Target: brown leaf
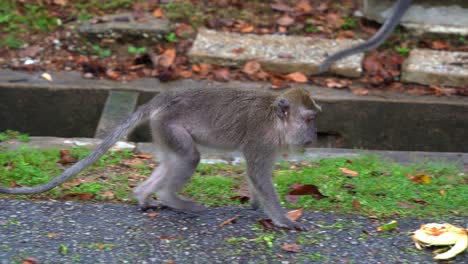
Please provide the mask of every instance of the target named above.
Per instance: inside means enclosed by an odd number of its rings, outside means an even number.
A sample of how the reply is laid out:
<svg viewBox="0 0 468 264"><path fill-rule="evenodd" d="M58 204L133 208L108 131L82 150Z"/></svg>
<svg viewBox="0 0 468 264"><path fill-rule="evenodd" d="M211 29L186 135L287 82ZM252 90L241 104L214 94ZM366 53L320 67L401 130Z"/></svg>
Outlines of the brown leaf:
<svg viewBox="0 0 468 264"><path fill-rule="evenodd" d="M341 27L344 22L344 21L340 15L335 13L328 13L326 16L326 20L328 24L330 24L333 28L337 28Z"/></svg>
<svg viewBox="0 0 468 264"><path fill-rule="evenodd" d="M416 208L415 206L407 203L401 202L396 203L399 204L397 205L405 209L412 209Z"/></svg>
<svg viewBox="0 0 468 264"><path fill-rule="evenodd" d="M276 3L274 4L270 4L270 6L273 10L277 11L286 12L290 12L294 10L291 7L281 3Z"/></svg>
<svg viewBox="0 0 468 264"><path fill-rule="evenodd" d="M435 49L447 49L449 46L446 42L438 40L437 41L433 41L431 44L432 48Z"/></svg>
<svg viewBox="0 0 468 264"><path fill-rule="evenodd" d="M30 257L28 257L22 260L22 264L40 264L40 263L36 258Z"/></svg>
<svg viewBox="0 0 468 264"><path fill-rule="evenodd" d="M232 222L232 223L236 223L235 222L238 218L238 216L235 216L226 220L218 226L221 227L222 227Z"/></svg>
<svg viewBox="0 0 468 264"><path fill-rule="evenodd" d="M296 243L289 244L285 243L284 245L283 243L282 249L288 252L294 253L298 253L300 252L300 248L298 244Z"/></svg>
<svg viewBox="0 0 468 264"><path fill-rule="evenodd" d="M160 213L156 212L151 212L147 214L147 217L153 218L161 216L160 215Z"/></svg>
<svg viewBox="0 0 468 264"><path fill-rule="evenodd" d="M200 76L204 77L209 74L212 70L213 69L212 65L204 63L197 65L192 65L192 70L200 74Z"/></svg>
<svg viewBox="0 0 468 264"><path fill-rule="evenodd" d="M138 154L134 155L135 158L144 159L153 159L154 157L153 155L145 154Z"/></svg>
<svg viewBox="0 0 468 264"><path fill-rule="evenodd" d="M188 78L192 77L192 72L189 70L180 70L182 71L177 71L178 76L182 77L183 78Z"/></svg>
<svg viewBox="0 0 468 264"><path fill-rule="evenodd" d="M415 203L425 205L429 203L424 200L416 198L412 198L409 200Z"/></svg>
<svg viewBox="0 0 468 264"><path fill-rule="evenodd" d="M93 199L94 195L95 194L79 193L69 193L62 196L62 199L76 199L84 201L88 201Z"/></svg>
<svg viewBox="0 0 468 264"><path fill-rule="evenodd" d="M306 83L308 80L308 78L303 74L299 72L293 72L295 73L291 73L285 76L286 78L286 79L299 83Z"/></svg>
<svg viewBox="0 0 468 264"><path fill-rule="evenodd" d="M287 15L285 15L276 20L276 23L281 26L285 26L286 27L292 25L295 21L294 19Z"/></svg>
<svg viewBox="0 0 468 264"><path fill-rule="evenodd" d="M74 163L78 160L77 159L71 156L70 151L71 150L63 149L59 151L60 155L60 158L59 163L64 164Z"/></svg>
<svg viewBox="0 0 468 264"><path fill-rule="evenodd" d="M286 213L286 216L290 219L294 221L295 221L301 217L303 213L304 208L298 208L300 209L292 210Z"/></svg>
<svg viewBox="0 0 468 264"><path fill-rule="evenodd" d="M362 96L367 95L368 95L369 91L367 89L359 88L357 89L353 89L350 91L354 94Z"/></svg>
<svg viewBox="0 0 468 264"><path fill-rule="evenodd" d="M113 192L109 190L107 191L106 191L100 194L99 195L103 198L107 200L114 199L115 197L115 196L114 192Z"/></svg>
<svg viewBox="0 0 468 264"><path fill-rule="evenodd" d="M313 8L310 4L308 0L301 0L295 7L295 9L299 12L308 13L312 11L313 9Z"/></svg>
<svg viewBox="0 0 468 264"><path fill-rule="evenodd" d="M163 18L165 17L164 10L163 12L162 8L159 8L155 9L152 13L152 15L156 18Z"/></svg>
<svg viewBox="0 0 468 264"><path fill-rule="evenodd" d="M192 35L195 31L191 25L185 23L181 23L177 28L175 31L176 35L179 37L185 38Z"/></svg>
<svg viewBox="0 0 468 264"><path fill-rule="evenodd" d="M111 79L113 80L117 80L120 76L120 74L116 71L110 69L106 71L106 75Z"/></svg>
<svg viewBox="0 0 468 264"><path fill-rule="evenodd" d="M340 168L341 173L346 176L353 177L355 177L359 175L359 173L355 171L351 170L347 168Z"/></svg>
<svg viewBox="0 0 468 264"><path fill-rule="evenodd" d="M63 6L67 5L67 0L53 0L53 2L54 4Z"/></svg>
<svg viewBox="0 0 468 264"><path fill-rule="evenodd" d="M161 55L160 56L158 60L158 64L164 67L169 67L173 64L176 57L176 51L174 48L170 48L166 50L165 50L163 54Z"/></svg>
<svg viewBox="0 0 468 264"><path fill-rule="evenodd" d="M327 79L325 81L325 85L329 88L339 88L339 89L348 87L349 85L349 81L345 80Z"/></svg>
<svg viewBox="0 0 468 264"><path fill-rule="evenodd" d="M368 56L370 57L366 57L363 63L363 66L366 71L372 73L378 73L384 70L381 62L378 58L373 56Z"/></svg>
<svg viewBox="0 0 468 264"><path fill-rule="evenodd" d="M414 175L409 174L405 176L413 182L420 184L427 184L431 182L432 180L432 179L429 175L423 173Z"/></svg>
<svg viewBox="0 0 468 264"><path fill-rule="evenodd" d="M119 164L132 168L140 166L144 164L142 160L137 158L133 158L135 159L128 159L120 161Z"/></svg>
<svg viewBox="0 0 468 264"><path fill-rule="evenodd" d="M232 53L238 54L243 53L246 49L245 47L241 47L236 49L231 50Z"/></svg>
<svg viewBox="0 0 468 264"><path fill-rule="evenodd" d="M60 234L56 233L48 233L47 236L49 238L54 238L60 236Z"/></svg>
<svg viewBox="0 0 468 264"><path fill-rule="evenodd" d="M315 185L307 184L306 185L297 183L292 186L293 189L287 194L292 195L312 195L314 198L319 199L323 199L328 197L324 195L323 195Z"/></svg>
<svg viewBox="0 0 468 264"><path fill-rule="evenodd" d="M361 207L361 203L356 199L353 199L352 203L352 207L356 209L360 207Z"/></svg>
<svg viewBox="0 0 468 264"><path fill-rule="evenodd" d="M243 33L249 33L253 31L254 30L254 26L250 25L245 25L247 26L242 27L240 31Z"/></svg>
<svg viewBox="0 0 468 264"><path fill-rule="evenodd" d="M248 61L244 66L242 70L242 72L246 73L247 74L251 75L261 70L261 65L256 61Z"/></svg>
<svg viewBox="0 0 468 264"><path fill-rule="evenodd" d="M230 73L228 69L226 68L222 68L214 71L214 78L216 81L225 82L229 81L230 79Z"/></svg>
<svg viewBox="0 0 468 264"><path fill-rule="evenodd" d="M337 36L337 39L344 39L353 38L355 37L355 33L353 31L349 30L343 30L345 31L340 31Z"/></svg>

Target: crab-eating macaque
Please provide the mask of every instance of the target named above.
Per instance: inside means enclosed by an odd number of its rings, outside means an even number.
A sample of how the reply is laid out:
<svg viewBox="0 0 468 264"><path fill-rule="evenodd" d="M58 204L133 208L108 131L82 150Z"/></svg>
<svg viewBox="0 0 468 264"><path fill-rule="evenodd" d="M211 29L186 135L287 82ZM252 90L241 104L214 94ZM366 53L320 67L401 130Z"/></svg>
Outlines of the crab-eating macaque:
<svg viewBox="0 0 468 264"><path fill-rule="evenodd" d="M330 67L334 62L349 56L362 52L373 49L377 47L383 43L391 34L402 18L410 6L412 1L413 0L398 0L394 5L393 10L391 14L381 27L376 34L366 41L351 47L337 52L327 57L321 65L320 64L318 75L328 71Z"/></svg>
<svg viewBox="0 0 468 264"><path fill-rule="evenodd" d="M272 174L276 154L283 150L306 145L316 140L316 130L314 122L319 107L306 89L298 88L291 89L279 95L269 91L255 91L235 89L207 88L205 89L192 89L176 92L163 92L156 96L148 103L141 106L110 134L103 141L91 154L67 169L60 175L45 184L31 187L8 188L0 186L0 193L15 194L33 194L47 191L61 184L93 163L100 157L120 138L128 133L143 120L149 120L154 141L159 151L160 165L152 172L151 176L134 190L134 195L142 209L164 206L180 210L199 211L205 209L201 204L179 197L178 194L188 182L199 162L200 156L197 145L242 151L246 159L248 184L251 188L253 206L260 206L278 227L304 230L303 225L286 217L273 185ZM158 200L150 198L154 193L158 196Z"/></svg>

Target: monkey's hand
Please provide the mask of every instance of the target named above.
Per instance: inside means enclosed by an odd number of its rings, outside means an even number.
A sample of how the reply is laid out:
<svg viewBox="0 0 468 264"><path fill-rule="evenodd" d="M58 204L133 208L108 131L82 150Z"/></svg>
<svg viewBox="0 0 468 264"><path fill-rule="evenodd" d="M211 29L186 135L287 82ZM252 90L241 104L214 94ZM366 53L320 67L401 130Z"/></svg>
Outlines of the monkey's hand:
<svg viewBox="0 0 468 264"><path fill-rule="evenodd" d="M279 227L294 230L305 231L309 230L308 229L305 225L292 220L285 216L280 219L272 219L274 225Z"/></svg>

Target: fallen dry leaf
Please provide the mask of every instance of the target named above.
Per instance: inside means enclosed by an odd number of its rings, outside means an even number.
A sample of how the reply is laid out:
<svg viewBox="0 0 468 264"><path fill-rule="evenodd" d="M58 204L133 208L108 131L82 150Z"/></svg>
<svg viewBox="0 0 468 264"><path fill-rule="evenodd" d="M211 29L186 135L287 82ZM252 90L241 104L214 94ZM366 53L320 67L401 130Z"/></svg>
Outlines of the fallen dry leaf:
<svg viewBox="0 0 468 264"><path fill-rule="evenodd" d="M152 15L156 18L163 18L165 17L164 10L163 12L162 8L159 8L155 9L152 13Z"/></svg>
<svg viewBox="0 0 468 264"><path fill-rule="evenodd" d="M241 71L247 74L252 75L257 72L261 70L261 65L256 61L248 61L244 66Z"/></svg>
<svg viewBox="0 0 468 264"><path fill-rule="evenodd" d="M226 68L222 68L214 71L214 79L217 81L222 82L226 82L230 80L230 73L228 69Z"/></svg>
<svg viewBox="0 0 468 264"><path fill-rule="evenodd" d="M352 207L356 209L360 207L361 207L361 203L356 199L353 199L352 203Z"/></svg>
<svg viewBox="0 0 468 264"><path fill-rule="evenodd" d="M53 0L53 2L54 4L63 6L67 5L67 2L69 1L65 0Z"/></svg>
<svg viewBox="0 0 468 264"><path fill-rule="evenodd" d="M158 64L164 67L169 67L173 64L176 57L176 51L174 48L170 48L162 52L164 53L160 55L158 60Z"/></svg>
<svg viewBox="0 0 468 264"><path fill-rule="evenodd" d="M242 47L238 48L231 50L232 53L238 54L243 53L246 49L245 47Z"/></svg>
<svg viewBox="0 0 468 264"><path fill-rule="evenodd" d="M327 79L325 81L325 85L329 88L339 88L339 89L348 87L350 83L348 82L350 81L345 80Z"/></svg>
<svg viewBox="0 0 468 264"><path fill-rule="evenodd" d="M309 2L308 0L301 0L295 7L296 11L306 13L312 12L313 8Z"/></svg>
<svg viewBox="0 0 468 264"><path fill-rule="evenodd" d="M350 91L354 94L362 96L368 95L369 91L367 89L359 88L357 89L353 89Z"/></svg>
<svg viewBox="0 0 468 264"><path fill-rule="evenodd" d="M281 248L286 251L289 252L295 253L299 253L300 252L300 248L298 244L296 243L289 244L285 243Z"/></svg>
<svg viewBox="0 0 468 264"><path fill-rule="evenodd" d="M51 82L53 81L52 76L48 73L44 73L40 75L42 76L41 77L46 80L50 82Z"/></svg>
<svg viewBox="0 0 468 264"><path fill-rule="evenodd" d="M222 227L230 223L235 223L235 222L238 218L238 216L235 216L226 220L222 223L218 226L221 227Z"/></svg>
<svg viewBox="0 0 468 264"><path fill-rule="evenodd" d="M22 264L40 264L40 263L36 258L30 257L28 257L22 260Z"/></svg>
<svg viewBox="0 0 468 264"><path fill-rule="evenodd" d="M109 200L115 198L115 196L114 192L113 192L109 190L104 192L100 194L99 195L103 198Z"/></svg>
<svg viewBox="0 0 468 264"><path fill-rule="evenodd" d="M138 154L134 155L135 158L144 159L153 159L154 157L153 155L145 154Z"/></svg>
<svg viewBox="0 0 468 264"><path fill-rule="evenodd" d="M259 219L258 221L261 226L262 224L263 230L270 229L274 229L275 225L273 223L271 219Z"/></svg>
<svg viewBox="0 0 468 264"><path fill-rule="evenodd" d="M278 19L277 19L276 23L281 26L285 26L286 27L292 25L295 21L294 19L287 15L285 15L283 16Z"/></svg>
<svg viewBox="0 0 468 264"><path fill-rule="evenodd" d="M76 199L84 201L88 201L93 199L94 195L95 194L79 193L69 193L62 196L62 199Z"/></svg>
<svg viewBox="0 0 468 264"><path fill-rule="evenodd" d="M243 29L242 27L240 31L243 33L249 33L253 31L254 30L254 26L250 25L247 25L243 27Z"/></svg>
<svg viewBox="0 0 468 264"><path fill-rule="evenodd" d="M77 159L71 156L70 151L71 150L63 149L59 151L60 157L59 163L64 164L74 163L78 160Z"/></svg>
<svg viewBox="0 0 468 264"><path fill-rule="evenodd" d="M340 28L344 22L343 17L342 19L341 15L334 13L328 13L326 16L326 20L328 24L332 26L334 28Z"/></svg>
<svg viewBox="0 0 468 264"><path fill-rule="evenodd" d="M435 49L447 49L449 46L446 42L438 40L437 41L433 41L431 44L432 48Z"/></svg>
<svg viewBox="0 0 468 264"><path fill-rule="evenodd" d="M323 199L328 197L324 195L323 195L315 185L307 184L302 184L296 183L291 186L292 188L292 190L287 194L292 195L312 195L314 198L319 199Z"/></svg>
<svg viewBox="0 0 468 264"><path fill-rule="evenodd" d="M49 238L54 238L60 236L60 234L56 233L48 233L47 236Z"/></svg>
<svg viewBox="0 0 468 264"><path fill-rule="evenodd" d="M287 212L286 216L290 219L294 221L295 221L301 217L303 213L304 208L299 208L299 209L288 211L290 212Z"/></svg>
<svg viewBox="0 0 468 264"><path fill-rule="evenodd" d="M286 79L299 83L306 83L308 80L308 78L303 74L299 72L293 72L295 73L291 73L285 76L286 78Z"/></svg>
<svg viewBox="0 0 468 264"><path fill-rule="evenodd" d="M113 80L117 80L120 76L118 72L110 69L109 68L106 72L106 74L109 78Z"/></svg>
<svg viewBox="0 0 468 264"><path fill-rule="evenodd" d="M409 174L405 176L413 182L420 184L427 184L431 182L432 180L432 179L429 175L422 173L423 174L411 175Z"/></svg>
<svg viewBox="0 0 468 264"><path fill-rule="evenodd" d="M341 173L346 176L353 177L355 177L359 175L359 173L355 171L342 167L344 168L340 168Z"/></svg>
<svg viewBox="0 0 468 264"><path fill-rule="evenodd" d="M230 197L231 200L239 200L241 204L243 204L247 203L250 199L250 197L243 195L240 195L236 196Z"/></svg>
<svg viewBox="0 0 468 264"><path fill-rule="evenodd" d="M157 212L150 212L152 213L148 213L147 216L147 217L154 218L159 216L161 214Z"/></svg>
<svg viewBox="0 0 468 264"><path fill-rule="evenodd" d="M270 6L273 10L277 11L286 12L290 12L294 10L291 7L281 3L276 3L274 4L270 4Z"/></svg>

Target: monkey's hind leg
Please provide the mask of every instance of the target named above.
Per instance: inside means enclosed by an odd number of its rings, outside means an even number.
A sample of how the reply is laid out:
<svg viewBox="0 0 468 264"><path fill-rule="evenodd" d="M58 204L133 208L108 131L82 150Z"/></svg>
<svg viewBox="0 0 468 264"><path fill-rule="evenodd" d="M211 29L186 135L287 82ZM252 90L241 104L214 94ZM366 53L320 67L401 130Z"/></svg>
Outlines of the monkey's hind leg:
<svg viewBox="0 0 468 264"><path fill-rule="evenodd" d="M137 199L139 207L143 210L153 209L158 208L163 206L162 203L150 197L155 191L157 187L157 185L161 184L165 174L167 173L167 169L164 163L161 163L152 173L150 177L142 183L135 188L133 192L134 197Z"/></svg>
<svg viewBox="0 0 468 264"><path fill-rule="evenodd" d="M156 185L156 193L163 205L176 209L192 211L200 211L205 210L204 206L188 199L181 198L178 194L183 188L193 174L200 160L200 154L191 136L183 127L177 126L167 126L164 132L163 138L166 142L164 144L167 148L165 152L164 162L167 169L161 184Z"/></svg>

